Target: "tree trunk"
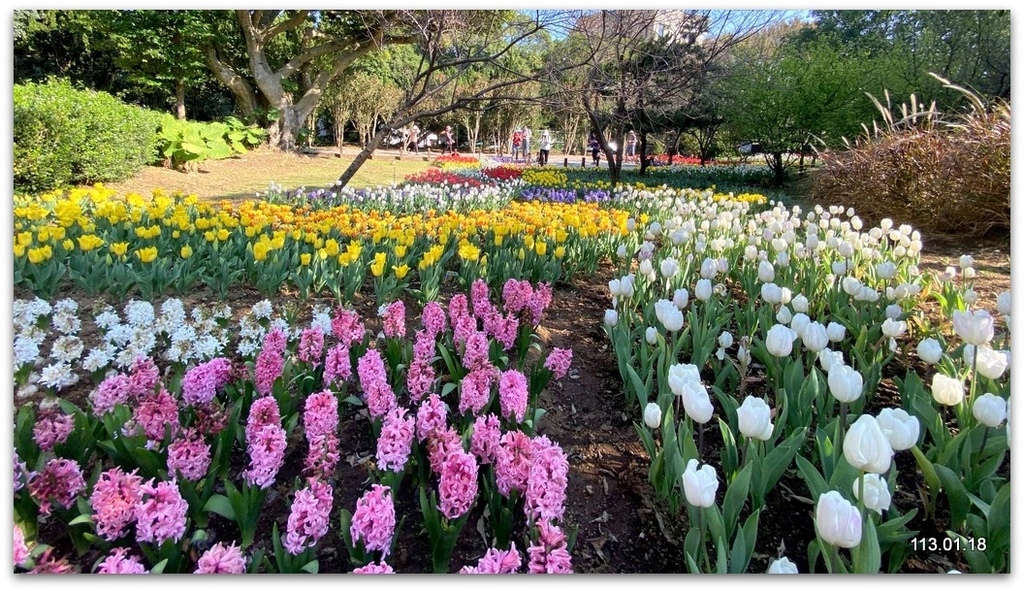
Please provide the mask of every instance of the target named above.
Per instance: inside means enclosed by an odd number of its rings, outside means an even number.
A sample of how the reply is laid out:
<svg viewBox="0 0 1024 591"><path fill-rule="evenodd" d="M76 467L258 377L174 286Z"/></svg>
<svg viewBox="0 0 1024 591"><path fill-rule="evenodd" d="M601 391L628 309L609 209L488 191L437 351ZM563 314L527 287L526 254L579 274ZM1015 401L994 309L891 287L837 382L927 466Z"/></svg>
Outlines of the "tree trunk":
<svg viewBox="0 0 1024 591"><path fill-rule="evenodd" d="M766 162L772 171L773 173L773 182L775 187L780 187L783 183L785 179L785 175L783 155L781 152L773 152L769 154L766 152L765 157Z"/></svg>
<svg viewBox="0 0 1024 591"><path fill-rule="evenodd" d="M365 161L371 158L373 153L383 141L389 133L389 128L383 125L378 131L361 150L339 178L337 184L344 188L347 184L358 171Z"/></svg>
<svg viewBox="0 0 1024 591"><path fill-rule="evenodd" d="M176 118L179 120L186 120L185 95L185 85L184 80L179 78L176 82L175 87L175 108Z"/></svg>
<svg viewBox="0 0 1024 591"><path fill-rule="evenodd" d="M647 137L647 132L642 130L639 135L639 152L640 166L639 173L641 176L645 175L649 165L649 162L647 156L647 148L648 144Z"/></svg>

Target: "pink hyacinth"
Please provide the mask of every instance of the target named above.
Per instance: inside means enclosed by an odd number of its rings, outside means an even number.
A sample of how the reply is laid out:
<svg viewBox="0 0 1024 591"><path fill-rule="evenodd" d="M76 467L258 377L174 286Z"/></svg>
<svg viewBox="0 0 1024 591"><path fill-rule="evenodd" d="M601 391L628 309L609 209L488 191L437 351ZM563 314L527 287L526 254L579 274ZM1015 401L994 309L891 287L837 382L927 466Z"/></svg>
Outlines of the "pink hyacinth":
<svg viewBox="0 0 1024 591"><path fill-rule="evenodd" d="M417 411L416 420L416 432L417 440L422 442L430 436L436 429L440 429L446 426L447 422L447 410L445 404L436 393L432 393L420 406Z"/></svg>
<svg viewBox="0 0 1024 591"><path fill-rule="evenodd" d="M329 522L329 516L333 500L333 490L331 485L311 479L308 486L296 492L287 523L287 533L283 545L290 554L297 555L314 546L318 540L327 533Z"/></svg>
<svg viewBox="0 0 1024 591"><path fill-rule="evenodd" d="M421 314L421 318L424 329L433 340L447 329L447 319L444 309L438 302L430 301L424 308Z"/></svg>
<svg viewBox="0 0 1024 591"><path fill-rule="evenodd" d="M533 440L532 451L532 459L525 496L524 510L529 522L535 522L541 519L560 520L564 512L569 467L567 457L559 445L550 441L545 435Z"/></svg>
<svg viewBox="0 0 1024 591"><path fill-rule="evenodd" d="M243 475L247 483L265 489L274 483L278 470L283 466L286 449L286 434L284 429L278 425L272 424L266 424L254 431L251 437L247 441L250 463L248 468Z"/></svg>
<svg viewBox="0 0 1024 591"><path fill-rule="evenodd" d="M240 547L234 542L227 546L219 541L206 551L199 559L197 563L196 574L244 574L246 567L246 559Z"/></svg>
<svg viewBox="0 0 1024 591"><path fill-rule="evenodd" d="M435 473L440 474L442 470L444 462L448 456L454 453L464 451L463 445L460 436L451 426L446 425L443 427L435 430L427 440L428 460L431 468Z"/></svg>
<svg viewBox="0 0 1024 591"><path fill-rule="evenodd" d="M267 396L257 398L252 402L246 424L245 433L247 440L252 438L255 431L268 424L275 425L281 425L281 420L280 411L276 399L271 396Z"/></svg>
<svg viewBox="0 0 1024 591"><path fill-rule="evenodd" d="M357 365L357 371L362 389L365 394L365 399L370 417L375 420L379 419L397 406L397 400L393 391L387 381L385 366L381 353L375 349L368 349Z"/></svg>
<svg viewBox="0 0 1024 591"><path fill-rule="evenodd" d="M58 407L54 406L40 411L33 429L33 439L41 450L50 451L58 444L66 442L74 427L74 417L65 413Z"/></svg>
<svg viewBox="0 0 1024 591"><path fill-rule="evenodd" d="M533 289L531 285L528 281L520 281L510 277L503 286L502 292L503 308L507 313L517 314L527 307L533 294Z"/></svg>
<svg viewBox="0 0 1024 591"><path fill-rule="evenodd" d="M230 360L225 358L216 358L189 369L185 374L181 384L183 401L192 406L205 405L210 403L216 395L230 380L232 372L232 365Z"/></svg>
<svg viewBox="0 0 1024 591"><path fill-rule="evenodd" d="M505 316L497 312L493 312L484 319L484 331L491 336L502 345L503 349L507 351L514 345L518 335L518 319L512 315Z"/></svg>
<svg viewBox="0 0 1024 591"><path fill-rule="evenodd" d="M127 473L117 466L101 473L89 500L92 509L97 534L110 542L125 535L128 527L135 519L135 507L142 499L142 478L136 474L137 470Z"/></svg>
<svg viewBox="0 0 1024 591"><path fill-rule="evenodd" d="M340 459L339 442L337 435L330 433L309 437L309 447L304 466L304 473L311 477L326 480L331 478Z"/></svg>
<svg viewBox="0 0 1024 591"><path fill-rule="evenodd" d="M153 358L140 356L135 359L130 369L128 379L129 393L131 397L141 397L155 392L157 384L159 381L159 370Z"/></svg>
<svg viewBox="0 0 1024 591"><path fill-rule="evenodd" d="M415 333L413 349L413 358L416 360L422 360L428 362L432 360L436 353L436 343L435 336L424 330L420 330Z"/></svg>
<svg viewBox="0 0 1024 591"><path fill-rule="evenodd" d="M473 507L478 491L477 475L478 471L478 465L474 456L459 449L449 454L442 464L438 491L439 499L439 509L448 519L455 519L463 515Z"/></svg>
<svg viewBox="0 0 1024 591"><path fill-rule="evenodd" d="M425 394L431 391L436 377L434 369L430 362L419 358L414 358L409 366L406 377L406 387L410 398L415 402L419 402Z"/></svg>
<svg viewBox="0 0 1024 591"><path fill-rule="evenodd" d="M179 472L181 476L190 481L195 482L203 478L207 473L211 460L211 448L194 429L189 429L184 432L168 446L168 455L167 462L168 472L172 476Z"/></svg>
<svg viewBox="0 0 1024 591"><path fill-rule="evenodd" d="M78 567L72 565L66 557L56 557L54 548L50 547L45 550L41 556L39 556L34 567L29 572L29 574L71 574L78 573Z"/></svg>
<svg viewBox="0 0 1024 591"><path fill-rule="evenodd" d="M382 560L379 564L375 563L370 563L362 567L355 568L352 572L354 574L394 574L395 572L391 566L386 562Z"/></svg>
<svg viewBox="0 0 1024 591"><path fill-rule="evenodd" d="M470 370L479 369L490 364L489 359L489 341L486 334L482 332L476 331L467 338L465 344L465 348L462 357L463 366Z"/></svg>
<svg viewBox="0 0 1024 591"><path fill-rule="evenodd" d="M141 486L142 498L135 508L136 530L136 539L140 542L149 542L159 545L168 540L180 541L185 532L188 505L181 495L176 480L159 482L154 487L152 479Z"/></svg>
<svg viewBox="0 0 1024 591"><path fill-rule="evenodd" d="M25 541L24 534L20 527L15 523L13 526L13 562L15 566L24 566L30 556L30 550Z"/></svg>
<svg viewBox="0 0 1024 591"><path fill-rule="evenodd" d="M540 325L545 309L550 305L552 298L552 289L549 283L540 283L535 289L527 307L530 313L529 319L533 326Z"/></svg>
<svg viewBox="0 0 1024 591"><path fill-rule="evenodd" d="M347 347L354 343L361 342L365 335L365 328L360 320L357 312L339 308L332 320L332 333L339 344L343 344Z"/></svg>
<svg viewBox="0 0 1024 591"><path fill-rule="evenodd" d="M214 400L207 404L192 407L196 417L195 428L208 437L215 437L222 432L227 425L229 418L228 412L224 405Z"/></svg>
<svg viewBox="0 0 1024 591"><path fill-rule="evenodd" d="M459 403L459 413L471 411L475 414L480 412L491 400L491 388L498 372L493 366L487 365L482 368L473 370L465 375L459 385L460 396Z"/></svg>
<svg viewBox="0 0 1024 591"><path fill-rule="evenodd" d="M512 431L506 433L502 436L495 467L496 483L500 493L508 498L513 490L525 491L528 483L531 468L533 447L530 438L520 431Z"/></svg>
<svg viewBox="0 0 1024 591"><path fill-rule="evenodd" d="M549 353L547 359L545 360L544 367L552 372L555 379L562 379L567 374L571 364L573 353L571 349L557 348L553 348Z"/></svg>
<svg viewBox="0 0 1024 591"><path fill-rule="evenodd" d="M129 549L122 547L113 548L109 555L100 563L97 570L97 574L145 574L149 572L142 563L140 558L134 555L128 555Z"/></svg>
<svg viewBox="0 0 1024 591"><path fill-rule="evenodd" d="M300 361L309 365L314 369L320 366L323 357L324 341L324 333L318 328L312 327L303 330L300 336L298 355Z"/></svg>
<svg viewBox="0 0 1024 591"><path fill-rule="evenodd" d="M406 334L405 316L406 312L404 303L399 299L387 305L383 313L383 330L385 337L392 338L403 338Z"/></svg>
<svg viewBox="0 0 1024 591"><path fill-rule="evenodd" d="M350 356L350 350L348 344L339 344L328 350L324 366L323 382L325 386L333 385L339 382L343 382L347 380L351 377L352 372Z"/></svg>
<svg viewBox="0 0 1024 591"><path fill-rule="evenodd" d="M380 551L382 558L386 558L390 551L396 523L394 505L389 486L374 484L357 502L355 512L352 517L350 531L351 540L353 545L362 540L365 550L370 551Z"/></svg>
<svg viewBox="0 0 1024 591"><path fill-rule="evenodd" d="M336 433L339 425L338 399L331 390L325 390L312 394L306 399L303 416L303 422L305 429L307 440L311 440L313 437Z"/></svg>
<svg viewBox="0 0 1024 591"><path fill-rule="evenodd" d="M527 408L529 395L527 379L525 375L516 370L509 370L501 373L499 381L499 399L502 416L506 418L514 418L517 423L523 422Z"/></svg>
<svg viewBox="0 0 1024 591"><path fill-rule="evenodd" d="M512 574L517 573L522 563L522 559L513 541L509 550L502 550L495 548L490 548L479 561L476 567L466 566L459 571L460 574Z"/></svg>
<svg viewBox="0 0 1024 591"><path fill-rule="evenodd" d="M400 407L395 407L385 416L380 434L377 443L376 455L377 465L380 470L390 470L397 473L403 470L411 452L415 426L415 417L407 415L407 409Z"/></svg>
<svg viewBox="0 0 1024 591"><path fill-rule="evenodd" d="M284 355L287 344L287 335L278 327L274 327L265 335L261 349L257 356L255 363L255 387L257 395L264 396L271 394L275 380L281 376L285 361Z"/></svg>
<svg viewBox="0 0 1024 591"><path fill-rule="evenodd" d="M475 318L467 314L467 315L456 318L454 316L452 321L453 327L453 342L460 346L465 345L468 338L478 330L477 323Z"/></svg>
<svg viewBox="0 0 1024 591"><path fill-rule="evenodd" d="M448 314L454 328L454 324L458 319L469 315L469 301L466 295L462 293L454 294L449 302Z"/></svg>
<svg viewBox="0 0 1024 591"><path fill-rule="evenodd" d="M171 426L171 436L173 437L179 425L178 409L176 400L166 389L160 388L159 392L153 392L139 397L133 416L134 421L139 425L148 440L158 442L164 439L167 426Z"/></svg>
<svg viewBox="0 0 1024 591"><path fill-rule="evenodd" d="M479 460L480 464L490 464L496 461L499 448L501 435L500 422L498 417L491 413L477 417L474 423L470 443L470 450Z"/></svg>
<svg viewBox="0 0 1024 591"><path fill-rule="evenodd" d="M79 464L75 460L60 458L54 458L49 461L42 470L34 474L28 482L29 492L39 506L40 515L49 515L54 504L63 508L70 508L78 495L86 486Z"/></svg>
<svg viewBox="0 0 1024 591"><path fill-rule="evenodd" d="M471 284L470 293L470 297L473 309L473 314L477 319L482 319L491 313L495 311L495 308L489 299L489 290L485 281L481 279L477 279Z"/></svg>
<svg viewBox="0 0 1024 591"><path fill-rule="evenodd" d="M527 549L529 560L527 572L534 574L567 574L572 573L572 560L567 548L566 538L560 528L552 524L547 520L542 520L538 523L539 531L538 540Z"/></svg>
<svg viewBox="0 0 1024 591"><path fill-rule="evenodd" d="M114 409L117 404L127 404L131 396L131 385L128 375L117 373L103 380L96 389L91 392L88 397L92 405L94 416L101 417Z"/></svg>

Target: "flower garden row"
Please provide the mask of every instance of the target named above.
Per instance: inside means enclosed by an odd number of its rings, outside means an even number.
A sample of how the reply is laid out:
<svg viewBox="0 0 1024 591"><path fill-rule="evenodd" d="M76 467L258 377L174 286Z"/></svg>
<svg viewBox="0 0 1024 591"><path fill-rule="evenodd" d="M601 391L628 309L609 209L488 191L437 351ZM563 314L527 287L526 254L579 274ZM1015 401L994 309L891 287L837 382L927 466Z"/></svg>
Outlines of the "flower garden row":
<svg viewBox="0 0 1024 591"><path fill-rule="evenodd" d="M15 201L15 284L49 298L65 279L86 290L123 297L136 287L142 297L124 307L125 321L109 306L92 319L103 342L85 343L75 302L19 301L15 308L15 386L23 405L16 426L16 534L36 545L23 564L42 573L70 568L39 535L56 519L81 551L97 545L110 552L94 570L167 572L235 570L292 572L317 569L317 541L333 530L343 535L352 567L381 572L394 539L394 496L414 489L436 571L447 571L453 545L473 506L484 506L490 549L476 568L481 572L519 572L525 547L529 572L568 572L571 546L561 525L568 464L557 444L536 434L539 394L551 378L564 375L572 353L555 350L535 364L525 363L554 281L593 271L606 257L619 267L604 320L639 436L652 459L649 482L688 529L680 562L693 572L746 572L755 548L760 515L769 510L768 495L787 471L798 473L814 503L816 538L801 557L776 557L769 572L793 572L797 563L828 572L898 572L917 542L910 523L919 512L934 522L942 505L947 534L973 572L1007 572L1009 551L1009 293L1000 295L997 316L976 307L971 257L939 276L919 271L919 234L889 221L867 229L851 210L765 207L761 196L635 185L613 190L560 170L485 165L457 159L403 186L371 191L311 192L217 207L180 196L117 199L101 188ZM234 325L228 306L199 307L187 316L179 300L165 300L158 317L150 302L201 283L221 294L242 283L271 296L285 287L305 295L333 291L339 310L314 309L312 325L300 331L261 303ZM354 511L332 516L338 421L366 420L376 447L372 484ZM304 469L283 495L290 502L288 530L256 542L252 532L285 455ZM919 505L898 507L892 500L901 480L892 456L910 453L927 487ZM371 283L384 328L378 340L347 307ZM198 557L211 513L235 523L239 538ZM409 343L401 298L423 307L422 328ZM876 400L880 383L897 368L898 400ZM443 307L436 304L445 281L473 288ZM90 409L80 409L58 397L87 383ZM938 301L941 319L932 324L918 307L926 298ZM721 454L710 463L705 444L714 428ZM502 306L490 302L489 290L502 292Z"/></svg>

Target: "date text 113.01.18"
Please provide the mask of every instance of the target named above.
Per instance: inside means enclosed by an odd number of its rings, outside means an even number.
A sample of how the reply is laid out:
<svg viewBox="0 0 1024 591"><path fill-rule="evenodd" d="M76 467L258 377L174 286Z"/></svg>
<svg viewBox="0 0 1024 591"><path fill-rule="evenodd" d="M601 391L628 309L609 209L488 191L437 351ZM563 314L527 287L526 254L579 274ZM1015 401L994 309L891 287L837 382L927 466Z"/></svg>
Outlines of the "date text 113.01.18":
<svg viewBox="0 0 1024 591"><path fill-rule="evenodd" d="M979 551L983 551L987 548L986 539L982 537L975 538L952 536L945 537L914 537L909 540L911 546L914 551L944 552Z"/></svg>

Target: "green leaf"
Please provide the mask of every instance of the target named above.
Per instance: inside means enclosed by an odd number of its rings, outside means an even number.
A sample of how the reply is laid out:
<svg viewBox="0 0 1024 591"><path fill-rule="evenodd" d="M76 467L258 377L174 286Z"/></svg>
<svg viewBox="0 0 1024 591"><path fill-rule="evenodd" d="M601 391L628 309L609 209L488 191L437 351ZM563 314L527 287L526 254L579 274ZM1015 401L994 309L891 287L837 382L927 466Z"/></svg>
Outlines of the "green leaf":
<svg viewBox="0 0 1024 591"><path fill-rule="evenodd" d="M735 537L730 557L729 573L742 573L746 572L756 544L758 526L760 510L758 509L753 512L747 519L744 524L741 531Z"/></svg>
<svg viewBox="0 0 1024 591"><path fill-rule="evenodd" d="M738 474L729 486L724 498L723 507L723 514L726 531L726 540L731 535L733 527L738 524L740 512L747 498L751 479L752 468L753 464L749 462Z"/></svg>
<svg viewBox="0 0 1024 591"><path fill-rule="evenodd" d="M317 574L319 571L319 564L318 560L314 559L301 567L300 570L312 574Z"/></svg>
<svg viewBox="0 0 1024 591"><path fill-rule="evenodd" d="M799 454L796 458L796 463L798 467L798 471L806 484L811 494L812 500L815 500L823 494L828 492L829 488L827 483L812 463Z"/></svg>
<svg viewBox="0 0 1024 591"><path fill-rule="evenodd" d="M644 382L637 373L635 369L630 365L625 366L630 379L626 386L632 386L632 389L640 408L643 409L648 402L648 393L647 388Z"/></svg>
<svg viewBox="0 0 1024 591"><path fill-rule="evenodd" d="M1011 503L1010 490L1010 483L1006 482L999 490L991 504L986 519L988 525L987 544L996 549L1008 548L1010 544L1010 507ZM976 536L980 536L981 532L974 532Z"/></svg>
<svg viewBox="0 0 1024 591"><path fill-rule="evenodd" d="M93 524L93 516L90 514L81 514L76 517L69 522L68 521L68 525L71 526L83 523L89 524Z"/></svg>
<svg viewBox="0 0 1024 591"><path fill-rule="evenodd" d="M762 471L763 476L761 485L763 492L773 488L790 464L803 444L806 436L807 428L803 426L782 443L765 456Z"/></svg>
<svg viewBox="0 0 1024 591"><path fill-rule="evenodd" d="M951 527L958 530L966 518L971 506L971 502L967 491L958 475L944 465L939 464L935 464L934 468L943 488L946 492L950 507Z"/></svg>
<svg viewBox="0 0 1024 591"><path fill-rule="evenodd" d="M215 513L231 521L237 521L236 514L231 502L226 496L219 494L215 494L209 499L204 507L204 511Z"/></svg>
<svg viewBox="0 0 1024 591"><path fill-rule="evenodd" d="M863 536L860 544L852 550L854 561L854 572L860 574L874 574L878 573L881 566L881 553L876 530L873 519L868 517L863 528Z"/></svg>

